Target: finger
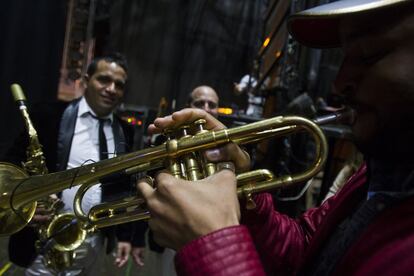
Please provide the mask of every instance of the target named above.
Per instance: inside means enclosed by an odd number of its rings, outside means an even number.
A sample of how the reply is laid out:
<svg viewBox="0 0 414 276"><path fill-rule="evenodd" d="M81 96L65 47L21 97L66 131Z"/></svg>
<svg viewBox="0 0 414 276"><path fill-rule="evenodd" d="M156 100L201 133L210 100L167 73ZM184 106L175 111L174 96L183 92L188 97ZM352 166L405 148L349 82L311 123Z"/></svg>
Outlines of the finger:
<svg viewBox="0 0 414 276"><path fill-rule="evenodd" d="M154 193L155 189L150 184L145 181L145 179L139 179L136 186L138 191L146 200Z"/></svg>
<svg viewBox="0 0 414 276"><path fill-rule="evenodd" d="M152 134L162 133L167 128L175 129L184 124L188 124L193 122L199 119L205 119L206 123L205 128L209 130L218 130L226 128L224 124L223 124L214 117L208 113L203 110L191 108L187 108L176 112L171 115L165 117L157 118L154 123L149 125L148 130L149 133Z"/></svg>
<svg viewBox="0 0 414 276"><path fill-rule="evenodd" d="M123 255L124 257L125 253L124 247L120 246L118 246L117 254L115 255L119 258L117 259L121 259L122 257Z"/></svg>
<svg viewBox="0 0 414 276"><path fill-rule="evenodd" d="M163 117L159 117L155 119L153 123L148 126L148 133L151 134L157 134L162 133L165 128L164 125L168 125L172 122L172 118L171 115L170 115Z"/></svg>
<svg viewBox="0 0 414 276"><path fill-rule="evenodd" d="M128 254L127 256L126 252L123 247L118 247L117 253L117 257L115 261L115 265L116 263L117 267L121 267L125 264L128 259Z"/></svg>
<svg viewBox="0 0 414 276"><path fill-rule="evenodd" d="M212 179L222 177L227 179L230 180L235 181L236 179L235 174L232 170L228 169L224 169L211 176L210 177L214 178ZM224 161L223 163L225 163Z"/></svg>
<svg viewBox="0 0 414 276"><path fill-rule="evenodd" d="M156 118L154 121L154 126L162 130L163 129L167 128L168 126L169 125L173 123L172 115L168 115L168 116Z"/></svg>
<svg viewBox="0 0 414 276"><path fill-rule="evenodd" d="M140 180L137 181L140 182L145 182L151 186L151 187L155 188L155 182L154 178L148 175L143 176Z"/></svg>
<svg viewBox="0 0 414 276"><path fill-rule="evenodd" d="M31 221L31 223L43 223L48 222L51 218L51 216L47 215L43 215L38 214L34 215Z"/></svg>
<svg viewBox="0 0 414 276"><path fill-rule="evenodd" d="M46 207L40 206L42 207L37 207L35 211L35 214L44 215L50 214L51 212L51 210L49 209L44 208Z"/></svg>
<svg viewBox="0 0 414 276"><path fill-rule="evenodd" d="M122 257L123 253L122 255L123 250L122 247L118 247L117 249L117 253L116 257L117 255L116 261L119 263L121 261Z"/></svg>
<svg viewBox="0 0 414 276"><path fill-rule="evenodd" d="M121 266L122 261L120 257L116 257L116 258L114 262L115 266L117 266L119 269Z"/></svg>
<svg viewBox="0 0 414 276"><path fill-rule="evenodd" d="M238 146L237 144L233 143L228 143L224 148L225 155L229 156L229 160L234 162L237 171L246 171L250 169L250 158L249 154Z"/></svg>
<svg viewBox="0 0 414 276"><path fill-rule="evenodd" d="M231 161L236 162L241 157L242 153L238 146L233 143L229 143L223 146L211 149L205 150L205 154L208 160L212 162L227 161Z"/></svg>
<svg viewBox="0 0 414 276"><path fill-rule="evenodd" d="M127 262L128 260L128 256L127 256L123 258L122 257L121 263L120 261L119 267L123 267Z"/></svg>
<svg viewBox="0 0 414 276"><path fill-rule="evenodd" d="M162 129L158 128L153 124L150 124L148 127L148 133L151 134L157 134L162 133Z"/></svg>
<svg viewBox="0 0 414 276"><path fill-rule="evenodd" d="M172 114L172 118L175 124L171 127L175 128L183 124L186 124L191 123L199 119L205 119L206 123L205 128L209 130L219 130L225 128L223 124L210 114L205 111L201 109L189 108L187 108L176 112Z"/></svg>
<svg viewBox="0 0 414 276"><path fill-rule="evenodd" d="M179 179L175 177L170 174L169 171L164 169L165 170L161 170L155 173L154 181L158 184L158 182L163 182L172 181L174 182Z"/></svg>
<svg viewBox="0 0 414 276"><path fill-rule="evenodd" d="M228 160L230 158L227 156L225 156L225 152L220 148L215 148L213 149L209 149L204 151L204 153L208 161L212 162L216 162Z"/></svg>
<svg viewBox="0 0 414 276"><path fill-rule="evenodd" d="M237 182L235 173L232 170L228 169L224 169L205 179L212 183L216 183L219 185L223 184L221 183L226 183L226 188L227 186L228 188L227 183L231 183L232 185L232 187L236 188L237 184L236 185Z"/></svg>
<svg viewBox="0 0 414 276"><path fill-rule="evenodd" d="M144 266L144 262L140 255L141 254L135 254L133 255L135 263L139 266L141 267Z"/></svg>
<svg viewBox="0 0 414 276"><path fill-rule="evenodd" d="M172 196L171 195L172 190L176 188L179 182L184 181L173 176L169 173L165 171L156 172L155 181L157 184L157 192L159 196L168 197Z"/></svg>
<svg viewBox="0 0 414 276"><path fill-rule="evenodd" d="M117 259L115 263L118 268L119 268L123 267L126 263L128 259L129 258L122 257L124 258L117 258Z"/></svg>
<svg viewBox="0 0 414 276"><path fill-rule="evenodd" d="M230 161L234 162L237 171L247 171L250 167L250 156L236 144L232 143L229 143L224 146L218 148L210 149L205 151L205 155L208 160L216 163L222 161Z"/></svg>
<svg viewBox="0 0 414 276"><path fill-rule="evenodd" d="M184 124L188 124L193 122L198 119L206 119L206 129L212 129L216 130L225 128L225 126L211 115L203 110L191 108L187 108L182 110L173 113L172 115L161 118L157 118L154 122L154 126L159 129L157 131L163 130L169 128L175 129Z"/></svg>

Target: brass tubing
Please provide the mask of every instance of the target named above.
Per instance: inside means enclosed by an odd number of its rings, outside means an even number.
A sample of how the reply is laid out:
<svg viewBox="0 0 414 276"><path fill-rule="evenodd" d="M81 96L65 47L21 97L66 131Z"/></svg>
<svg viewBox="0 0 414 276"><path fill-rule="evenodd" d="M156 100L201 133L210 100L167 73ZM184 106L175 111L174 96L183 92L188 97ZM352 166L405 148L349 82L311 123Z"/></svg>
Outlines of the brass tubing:
<svg viewBox="0 0 414 276"><path fill-rule="evenodd" d="M149 218L149 212L141 209L142 210L136 209L140 206L145 205L144 201L141 197L135 196L112 202L104 203L100 204L96 206L92 207L88 215L89 221L91 227L99 228L106 227L123 223L131 221L140 220ZM100 218L99 215L107 213L108 212L117 215L113 215L110 220L107 218ZM118 214L118 210L126 209L131 208L134 210L128 210L122 214Z"/></svg>
<svg viewBox="0 0 414 276"><path fill-rule="evenodd" d="M91 208L88 216L90 224L88 226L98 228L106 227L137 220L145 220L150 218L149 212L145 208L145 202L140 196L134 196L132 197L126 198L116 201L104 203L98 205ZM237 175L237 187L242 186L252 182L272 180L273 176L273 173L265 169L256 170ZM128 210L127 213L119 214L119 210L127 209L132 208L135 210ZM107 218L102 218L99 216L106 213L111 213ZM117 214L116 216L111 214Z"/></svg>
<svg viewBox="0 0 414 276"><path fill-rule="evenodd" d="M134 152L110 159L104 160L65 171L39 176L33 176L22 185L17 188L13 197L13 205L17 207L34 201L48 194L55 193L72 186L81 185L88 182L92 179L97 181L104 176L133 167L145 164L149 162L175 157L198 150L216 147L232 141L243 144L253 141L259 140L260 137L270 137L276 134L286 134L286 132L293 132L296 127L283 126L283 131L279 131L274 128L281 124L285 124L282 117L276 117L247 125L234 128L208 132L197 135L197 139L191 137L178 140L174 139L170 140L166 144ZM302 117L287 117L284 121L291 121ZM16 185L21 179L15 181ZM41 185L41 183L47 183L47 185Z"/></svg>
<svg viewBox="0 0 414 276"><path fill-rule="evenodd" d="M274 176L272 172L266 169L258 169L260 170L256 170L243 173L239 174L236 176L237 182L237 186L239 187L247 184L253 182L258 182L271 180L275 177Z"/></svg>
<svg viewBox="0 0 414 276"><path fill-rule="evenodd" d="M292 116L290 117L277 117L254 123L230 129L200 133L195 136L191 136L184 133L183 138L167 140L166 144L151 149L153 150L162 147L166 151L158 151L159 155L158 158L164 158L168 157L174 159L180 156L184 156L194 151L217 147L225 143L232 141L237 141L243 143L255 141L261 137L269 138L275 134L279 134L289 132L300 129L307 130L312 133L314 139L321 139L316 141L317 145L316 149L318 154L314 164L318 164L318 168L307 170L303 175L299 174L294 177L282 177L275 181L263 182L253 189L252 185L247 185L238 189L238 194L249 198L252 193L259 192L268 189L274 189L276 186L289 185L304 178L313 176L316 172L320 170L326 158L327 150L327 144L323 134L319 127L311 121L302 117ZM92 222L88 220L88 215L83 212L81 205L81 201L86 191L96 183L96 178L90 178L88 182L80 186L74 201L74 210L79 219L85 223L85 227L89 227L94 226ZM153 161L154 156L150 153L145 155L145 162ZM123 221L122 217L128 218L128 216L118 215L117 219L112 216L111 220ZM135 217L141 218L141 214L135 214ZM102 161L107 162L118 158ZM283 131L277 131L281 127ZM132 217L127 221L133 221ZM142 217L148 217L148 214ZM322 154L320 150L324 151ZM142 152L140 151L134 154Z"/></svg>
<svg viewBox="0 0 414 276"><path fill-rule="evenodd" d="M291 176L292 175L283 176L273 180L269 180L246 188L242 187L238 188L238 195L242 196L249 193L259 193L265 191L270 191L275 189L284 187L289 186L293 184L300 183L311 178L317 174L322 168L325 162L327 157L328 147L327 142L324 135L322 131L319 127L315 127L317 124L307 120L303 121L303 125L301 127L309 131L316 143L316 151L317 155L309 169L302 173Z"/></svg>
<svg viewBox="0 0 414 276"><path fill-rule="evenodd" d="M204 177L207 177L214 174L216 171L216 164L207 160L204 155L204 151L200 151L202 152L198 152L198 161L202 169L202 174L203 172ZM201 119L194 121L194 123L196 130L194 137L195 136L196 138L199 134L208 132L209 131L204 128L207 120Z"/></svg>
<svg viewBox="0 0 414 276"><path fill-rule="evenodd" d="M84 221L88 221L88 216L82 211L80 202L85 192L102 178L115 173L139 172L140 169L147 169L152 164L159 166L165 159L177 159L186 154L217 147L229 142L241 144L249 143L271 137L284 135L304 130L310 131L317 142L317 158L314 163L315 167L302 174L293 176L287 176L271 181L265 181L250 190L254 192L260 192L280 186L284 183L290 184L301 181L314 175L321 167L326 157L326 142L320 129L310 120L300 117L292 116L284 117L280 116L234 128L205 132L192 136L185 137L178 139L171 139L162 145L141 150L113 158L65 171L38 176L25 177L16 173L12 173L16 176L1 178L3 188L0 197L0 208L10 209L10 202L14 209L21 207L40 199L50 194L59 192L72 186L81 185L78 193L75 198L74 207L76 214ZM246 194L248 189L239 188L239 194ZM4 171L9 169L6 163ZM324 120L325 123L335 119Z"/></svg>

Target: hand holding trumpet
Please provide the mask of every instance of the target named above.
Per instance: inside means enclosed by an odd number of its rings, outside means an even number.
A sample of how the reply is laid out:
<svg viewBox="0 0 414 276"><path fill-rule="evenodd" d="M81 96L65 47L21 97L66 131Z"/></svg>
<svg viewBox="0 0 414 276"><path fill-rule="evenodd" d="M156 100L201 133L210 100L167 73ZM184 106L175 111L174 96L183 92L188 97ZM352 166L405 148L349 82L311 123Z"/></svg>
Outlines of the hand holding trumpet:
<svg viewBox="0 0 414 276"><path fill-rule="evenodd" d="M149 126L148 131L153 134L160 133L167 129L176 129L185 124L190 124L199 119L206 119L205 130L220 130L226 128L221 122L211 115L203 110L198 109L187 108L176 112L169 116L158 118ZM250 169L250 156L237 145L233 143L229 143L223 146L213 149L209 149L205 151L206 158L210 161L216 163L224 161L232 161L235 166L236 172L243 172Z"/></svg>
<svg viewBox="0 0 414 276"><path fill-rule="evenodd" d="M31 220L30 221L29 225L33 227L38 227L41 225L49 223L52 219L56 212L56 210L58 210L62 208L63 202L54 194L52 194L45 198L48 202L40 201L37 206L34 214Z"/></svg>
<svg viewBox="0 0 414 276"><path fill-rule="evenodd" d="M219 172L200 181L188 181L176 178L165 172L159 173L155 178L155 189L146 181L139 181L137 185L139 191L145 200L151 215L149 226L153 230L155 241L163 246L177 250L190 241L219 229L239 224L240 212L236 189L236 178L234 173L234 164L237 171L246 171L250 165L249 156L235 144L229 143L219 148L206 150L205 155L210 162L233 161L233 166L228 162L218 163ZM165 129L176 128L183 124L187 124L199 119L206 119L205 128L209 130L219 130L225 128L223 124L203 110L195 109L184 109L169 116L156 119L154 123L148 128L151 133L160 133Z"/></svg>

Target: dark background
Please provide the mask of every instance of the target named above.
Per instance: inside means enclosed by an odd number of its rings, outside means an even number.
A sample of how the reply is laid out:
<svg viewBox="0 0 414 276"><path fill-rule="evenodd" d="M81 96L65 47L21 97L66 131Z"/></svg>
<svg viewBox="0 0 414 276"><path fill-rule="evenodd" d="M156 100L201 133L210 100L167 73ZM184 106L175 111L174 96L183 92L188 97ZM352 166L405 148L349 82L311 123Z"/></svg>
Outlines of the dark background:
<svg viewBox="0 0 414 276"><path fill-rule="evenodd" d="M232 93L233 83L239 81L242 76L252 72L253 60L259 56L261 46L264 39L277 26L272 26L270 16L286 0L200 0L196 1L180 0L96 0L96 11L92 35L96 40L95 55L101 55L107 52L119 51L125 54L129 63L129 80L124 103L134 106L144 106L153 110L157 109L161 97L165 97L169 104L169 112L184 107L189 92L196 86L204 84L214 87L220 96L220 105L244 108L246 104L246 97L237 97ZM21 117L11 97L10 85L15 82L21 84L31 105L56 99L62 57L68 0L5 0L0 11L0 92L0 157L23 127ZM280 83L266 92L275 97L274 110L281 110L299 94L306 92L314 99L319 97L328 98L341 57L337 50L323 51L302 47L287 40L278 65L280 69ZM327 1L311 0L292 1L289 13ZM74 0L79 3L87 6L90 0ZM286 51L293 46L293 54Z"/></svg>
<svg viewBox="0 0 414 276"><path fill-rule="evenodd" d="M0 140L0 155L23 127L21 116L12 99L10 88L11 83L19 83L25 92L29 102L34 103L47 100L56 99L59 74L64 35L65 21L65 1L61 0L14 0L12 1L1 1L2 5L0 11L0 35L1 39L0 46L0 127L1 131Z"/></svg>
<svg viewBox="0 0 414 276"><path fill-rule="evenodd" d="M197 85L205 84L214 87L219 94L223 105L228 105L234 102L243 106L243 99L234 100L232 89L233 82L239 81L240 77L250 70L252 61L261 42L262 34L262 16L268 1L232 0L213 1L209 0L192 1L176 0L122 0L116 1L98 0L93 34L96 39L95 55L99 55L113 51L119 51L125 54L129 62L129 80L125 103L156 108L162 96L166 98L171 107L180 108L184 106L188 93ZM59 73L62 57L66 17L66 0L14 0L4 1L0 13L0 34L2 39L0 45L0 112L1 118L0 155L5 151L22 127L22 121L10 94L10 85L15 82L21 85L26 94L29 104L56 99Z"/></svg>

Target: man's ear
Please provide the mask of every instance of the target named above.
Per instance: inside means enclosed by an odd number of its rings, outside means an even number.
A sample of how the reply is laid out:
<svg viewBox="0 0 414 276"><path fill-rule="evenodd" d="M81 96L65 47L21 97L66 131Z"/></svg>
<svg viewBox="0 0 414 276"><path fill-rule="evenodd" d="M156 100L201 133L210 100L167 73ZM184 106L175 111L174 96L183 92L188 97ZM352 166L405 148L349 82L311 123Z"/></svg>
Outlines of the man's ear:
<svg viewBox="0 0 414 276"><path fill-rule="evenodd" d="M87 86L87 84L90 79L89 75L88 74L84 74L81 80L81 84L85 89Z"/></svg>

